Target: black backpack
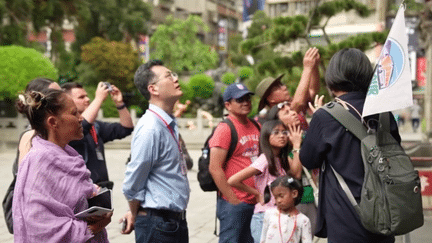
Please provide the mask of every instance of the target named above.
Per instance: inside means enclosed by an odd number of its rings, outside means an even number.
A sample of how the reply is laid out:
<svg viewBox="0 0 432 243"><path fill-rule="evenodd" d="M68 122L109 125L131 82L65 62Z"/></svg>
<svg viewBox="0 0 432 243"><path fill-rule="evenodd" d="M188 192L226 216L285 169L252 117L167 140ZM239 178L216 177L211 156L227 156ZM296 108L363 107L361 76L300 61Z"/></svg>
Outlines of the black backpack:
<svg viewBox="0 0 432 243"><path fill-rule="evenodd" d="M210 154L209 141L213 135L216 128L216 126L212 131L212 132L206 140L202 149L202 154L198 161L198 171L197 178L200 186L203 191L217 191L218 189L209 171ZM231 140L230 145L225 162L229 160L233 154L238 142L238 135L234 125L230 119L226 119L219 123L226 123L230 127L231 135ZM249 119L256 127L260 130L259 124L253 119ZM223 168L226 167L224 163Z"/></svg>
<svg viewBox="0 0 432 243"><path fill-rule="evenodd" d="M7 190L4 198L2 202L3 212L4 212L4 216L9 233L13 234L13 224L12 211L12 207L14 191L18 169L19 151L18 147L17 150L17 154L14 162L12 167L13 179L9 186ZM24 133L25 133L30 130L25 130L20 136L18 141L21 141L21 139Z"/></svg>

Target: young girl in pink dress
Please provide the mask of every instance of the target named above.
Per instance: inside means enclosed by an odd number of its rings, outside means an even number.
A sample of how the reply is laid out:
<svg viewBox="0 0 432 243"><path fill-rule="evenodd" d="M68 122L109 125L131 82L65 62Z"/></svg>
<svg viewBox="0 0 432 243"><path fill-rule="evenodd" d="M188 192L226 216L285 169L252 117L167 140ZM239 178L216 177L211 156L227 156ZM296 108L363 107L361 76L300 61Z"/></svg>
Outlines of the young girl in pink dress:
<svg viewBox="0 0 432 243"><path fill-rule="evenodd" d="M301 213L296 209L296 205L300 203L303 190L301 183L297 180L290 176L284 176L278 178L270 184L270 189L267 185L265 192L265 201L269 201L271 196L269 191L271 190L276 202L277 208L268 209L265 213L260 243L286 243L284 242L296 243L300 242L305 243L312 243L311 223L308 217Z"/></svg>
<svg viewBox="0 0 432 243"><path fill-rule="evenodd" d="M272 120L264 123L260 135L260 149L262 153L250 166L240 171L228 179L228 183L238 189L255 195L258 203L255 205L254 214L251 223L251 232L255 243L260 242L264 214L267 209L275 208L275 202L273 197L268 203L264 203L263 195L265 187L273 181L279 176L289 174L297 178L301 177L302 167L299 158L298 148L300 148L301 138L301 130L299 126L288 126L288 130L281 120ZM243 181L254 176L256 189L243 183ZM291 150L294 155L292 159L288 155Z"/></svg>

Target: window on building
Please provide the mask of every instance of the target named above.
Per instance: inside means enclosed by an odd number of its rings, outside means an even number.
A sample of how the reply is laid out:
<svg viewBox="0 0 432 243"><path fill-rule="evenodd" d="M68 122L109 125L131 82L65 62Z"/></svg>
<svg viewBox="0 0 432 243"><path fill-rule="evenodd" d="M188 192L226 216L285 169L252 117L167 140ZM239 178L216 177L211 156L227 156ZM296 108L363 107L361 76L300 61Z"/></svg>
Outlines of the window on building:
<svg viewBox="0 0 432 243"><path fill-rule="evenodd" d="M288 10L288 3L281 3L280 6L280 12L283 13L287 12Z"/></svg>
<svg viewBox="0 0 432 243"><path fill-rule="evenodd" d="M276 4L273 4L269 5L269 15L272 19L273 18L277 16L276 13L277 15L276 10Z"/></svg>

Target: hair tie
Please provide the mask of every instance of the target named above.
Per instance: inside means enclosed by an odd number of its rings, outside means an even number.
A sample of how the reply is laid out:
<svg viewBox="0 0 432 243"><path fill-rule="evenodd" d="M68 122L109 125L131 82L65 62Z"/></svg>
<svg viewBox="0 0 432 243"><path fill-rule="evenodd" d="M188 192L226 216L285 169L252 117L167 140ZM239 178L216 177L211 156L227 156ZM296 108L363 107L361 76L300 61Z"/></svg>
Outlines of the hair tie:
<svg viewBox="0 0 432 243"><path fill-rule="evenodd" d="M27 105L26 99L25 98L23 94L19 94L18 97L21 102L25 105Z"/></svg>
<svg viewBox="0 0 432 243"><path fill-rule="evenodd" d="M27 97L26 102L28 105L37 110L41 107L46 100L46 96L42 93L37 91L31 91L31 95Z"/></svg>
<svg viewBox="0 0 432 243"><path fill-rule="evenodd" d="M293 183L294 181L295 180L291 177L289 178L287 179L289 180L287 180L289 184Z"/></svg>

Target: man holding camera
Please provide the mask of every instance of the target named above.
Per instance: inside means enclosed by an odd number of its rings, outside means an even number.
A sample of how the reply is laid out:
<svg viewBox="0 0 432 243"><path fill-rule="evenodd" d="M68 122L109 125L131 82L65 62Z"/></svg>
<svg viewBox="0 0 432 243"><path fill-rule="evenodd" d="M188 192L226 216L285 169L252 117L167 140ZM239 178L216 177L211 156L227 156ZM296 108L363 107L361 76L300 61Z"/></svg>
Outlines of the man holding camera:
<svg viewBox="0 0 432 243"><path fill-rule="evenodd" d="M117 139L121 139L131 134L134 126L129 112L125 105L121 91L115 86L106 82L100 82L95 93L95 98L90 104L90 100L82 85L72 82L62 84L62 88L71 95L77 107L78 111L82 115L84 119L82 123L84 131L84 138L77 141L73 141L69 143L84 159L87 167L91 173L91 178L94 183L102 187L113 188L113 182L109 181L104 151L104 143ZM119 113L120 123L109 123L96 120L99 109L109 93L116 106Z"/></svg>

